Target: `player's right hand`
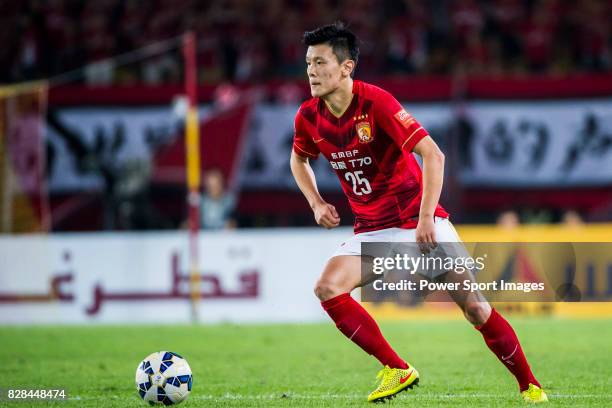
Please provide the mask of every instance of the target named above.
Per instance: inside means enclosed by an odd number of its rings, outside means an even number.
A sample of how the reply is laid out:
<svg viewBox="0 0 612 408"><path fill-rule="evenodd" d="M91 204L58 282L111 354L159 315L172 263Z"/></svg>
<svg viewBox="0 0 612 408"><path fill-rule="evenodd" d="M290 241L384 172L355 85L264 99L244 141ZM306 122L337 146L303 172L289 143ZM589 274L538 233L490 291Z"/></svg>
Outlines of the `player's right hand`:
<svg viewBox="0 0 612 408"><path fill-rule="evenodd" d="M340 218L337 211L333 205L323 202L322 203L315 205L313 209L315 221L317 222L317 224L328 229L330 229L338 226L340 222Z"/></svg>

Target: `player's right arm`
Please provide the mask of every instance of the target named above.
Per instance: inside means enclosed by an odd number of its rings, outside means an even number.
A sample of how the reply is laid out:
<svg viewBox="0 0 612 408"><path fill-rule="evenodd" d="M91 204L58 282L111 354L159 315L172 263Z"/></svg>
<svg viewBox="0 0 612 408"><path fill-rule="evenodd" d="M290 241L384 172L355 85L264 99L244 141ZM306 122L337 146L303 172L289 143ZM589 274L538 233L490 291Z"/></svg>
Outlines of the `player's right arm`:
<svg viewBox="0 0 612 408"><path fill-rule="evenodd" d="M333 228L339 225L340 220L337 212L334 206L325 202L318 190L314 173L309 162L309 158L316 158L320 152L314 143L307 129L309 125L302 116L299 110L295 120L295 130L293 148L290 160L290 167L297 184L307 200L314 214L315 221L320 225L326 228Z"/></svg>
<svg viewBox="0 0 612 408"><path fill-rule="evenodd" d="M291 170L298 186L304 195L313 211L317 224L329 229L339 226L340 218L334 206L324 201L317 188L315 176L309 162L309 159L300 155L293 151L291 155L290 164Z"/></svg>

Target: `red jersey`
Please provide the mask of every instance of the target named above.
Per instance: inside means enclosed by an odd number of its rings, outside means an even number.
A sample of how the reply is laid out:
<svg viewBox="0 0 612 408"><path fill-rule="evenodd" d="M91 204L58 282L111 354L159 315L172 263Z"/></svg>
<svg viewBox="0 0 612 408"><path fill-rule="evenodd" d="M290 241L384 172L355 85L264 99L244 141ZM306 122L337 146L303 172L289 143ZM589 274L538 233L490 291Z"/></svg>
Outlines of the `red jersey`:
<svg viewBox="0 0 612 408"><path fill-rule="evenodd" d="M415 228L418 222L422 193L422 175L420 167L412 153L412 149L428 133L400 104L391 94L373 85L359 81L354 81L352 102L341 117L333 116L321 98L311 98L301 105L295 119L294 152L304 157L317 158L320 152L326 157L339 179L355 216L354 232L358 233L394 227ZM438 204L434 216L448 217L448 213Z"/></svg>

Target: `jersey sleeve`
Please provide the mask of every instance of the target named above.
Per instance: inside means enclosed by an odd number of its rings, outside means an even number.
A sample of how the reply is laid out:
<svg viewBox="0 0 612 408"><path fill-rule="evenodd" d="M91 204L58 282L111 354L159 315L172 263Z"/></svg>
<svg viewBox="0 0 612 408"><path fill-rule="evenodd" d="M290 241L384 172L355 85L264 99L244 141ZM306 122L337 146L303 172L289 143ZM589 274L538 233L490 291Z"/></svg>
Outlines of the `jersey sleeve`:
<svg viewBox="0 0 612 408"><path fill-rule="evenodd" d="M300 156L316 159L319 154L319 150L314 142L312 137L307 130L307 125L300 111L299 110L295 117L294 130L293 151Z"/></svg>
<svg viewBox="0 0 612 408"><path fill-rule="evenodd" d="M397 100L390 94L383 91L375 102L376 121L379 125L393 140L401 149L410 152L418 142L429 134L413 116L405 110Z"/></svg>

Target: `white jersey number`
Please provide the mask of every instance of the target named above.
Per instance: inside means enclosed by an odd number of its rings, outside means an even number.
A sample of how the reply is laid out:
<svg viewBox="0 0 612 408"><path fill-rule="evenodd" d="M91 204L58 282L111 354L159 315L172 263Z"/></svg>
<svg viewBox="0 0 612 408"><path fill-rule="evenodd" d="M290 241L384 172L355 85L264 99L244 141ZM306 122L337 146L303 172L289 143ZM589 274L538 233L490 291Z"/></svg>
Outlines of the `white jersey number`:
<svg viewBox="0 0 612 408"><path fill-rule="evenodd" d="M345 174L345 179L351 182L353 186L353 190L356 195L360 196L364 194L370 194L372 191L369 181L364 177L362 177L363 171L359 170L361 171L347 172Z"/></svg>

